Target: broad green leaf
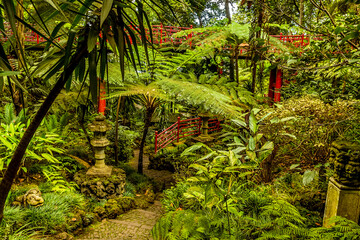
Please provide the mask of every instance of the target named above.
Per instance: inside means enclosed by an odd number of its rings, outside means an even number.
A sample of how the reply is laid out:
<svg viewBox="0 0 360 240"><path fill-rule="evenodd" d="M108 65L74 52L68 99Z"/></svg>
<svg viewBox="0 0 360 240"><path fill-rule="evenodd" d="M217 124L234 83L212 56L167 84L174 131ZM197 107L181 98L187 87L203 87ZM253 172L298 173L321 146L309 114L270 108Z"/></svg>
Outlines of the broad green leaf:
<svg viewBox="0 0 360 240"><path fill-rule="evenodd" d="M52 41L48 41L45 47L44 52L46 52L49 48L53 40L55 39L58 33L61 28L65 23L66 22L61 22L59 23L58 23L52 32L50 36L50 38Z"/></svg>
<svg viewBox="0 0 360 240"><path fill-rule="evenodd" d="M67 17L63 11L57 3L56 1L50 0L44 0L47 2L54 8L61 13L68 23L69 22L70 22Z"/></svg>
<svg viewBox="0 0 360 240"><path fill-rule="evenodd" d="M8 149L8 150L12 151L14 149L14 145L10 142L5 139L5 138L0 136L0 140Z"/></svg>
<svg viewBox="0 0 360 240"><path fill-rule="evenodd" d="M209 208L210 210L219 200L217 196L216 192L212 184L209 184L205 191L205 206Z"/></svg>
<svg viewBox="0 0 360 240"><path fill-rule="evenodd" d="M255 116L253 112L253 111L250 112L249 121L249 126L250 130L254 133L256 133L258 129L257 121Z"/></svg>
<svg viewBox="0 0 360 240"><path fill-rule="evenodd" d="M103 0L103 3L101 11L100 20L100 26L101 28L104 22L108 16L112 8L113 2L113 0Z"/></svg>
<svg viewBox="0 0 360 240"><path fill-rule="evenodd" d="M191 146L187 148L182 152L181 156L185 156L194 154L192 152L197 150L203 147L205 145L202 143L198 143L196 144Z"/></svg>
<svg viewBox="0 0 360 240"><path fill-rule="evenodd" d="M234 166L236 164L237 160L237 159L234 152L230 150L229 153L230 153L229 156L229 160L230 166Z"/></svg>
<svg viewBox="0 0 360 240"><path fill-rule="evenodd" d="M189 166L189 168L193 168L200 171L201 172L208 172L207 168L206 167L199 164L192 164Z"/></svg>
<svg viewBox="0 0 360 240"><path fill-rule="evenodd" d="M255 143L259 142L263 136L265 134L260 133L258 134L256 134L256 135L254 139L255 139Z"/></svg>
<svg viewBox="0 0 360 240"><path fill-rule="evenodd" d="M291 120L295 120L298 118L294 117L287 117L280 119L280 122L286 122Z"/></svg>
<svg viewBox="0 0 360 240"><path fill-rule="evenodd" d="M258 120L257 124L259 124L260 123L273 113L274 112L270 112L268 113L259 120Z"/></svg>
<svg viewBox="0 0 360 240"><path fill-rule="evenodd" d="M273 150L274 148L274 143L270 141L268 141L261 147L260 151L269 150Z"/></svg>
<svg viewBox="0 0 360 240"><path fill-rule="evenodd" d="M291 134L284 132L286 133L279 133L281 134L279 135L286 136L290 137L294 139L297 139L295 135Z"/></svg>
<svg viewBox="0 0 360 240"><path fill-rule="evenodd" d="M246 151L247 156L251 159L249 160L255 161L256 159L256 153L252 151Z"/></svg>
<svg viewBox="0 0 360 240"><path fill-rule="evenodd" d="M247 149L245 148L247 147L239 147L232 150L235 154L237 154Z"/></svg>
<svg viewBox="0 0 360 240"><path fill-rule="evenodd" d="M96 57L97 57L96 52L95 50L90 53L89 54L89 59L88 57L89 65L89 72L90 86L90 90L92 98L93 104L97 104L98 88L97 84L98 84L96 68L97 68Z"/></svg>
<svg viewBox="0 0 360 240"><path fill-rule="evenodd" d="M79 67L78 65L79 71L79 75L78 77L80 82L82 82L84 79L86 67L86 62L85 58L81 58L83 59L79 62Z"/></svg>
<svg viewBox="0 0 360 240"><path fill-rule="evenodd" d="M313 170L307 170L304 172L303 179L303 185L305 186L312 182L315 178L318 173L317 171Z"/></svg>
<svg viewBox="0 0 360 240"><path fill-rule="evenodd" d="M212 152L199 159L197 161L207 160L208 159L217 154L215 153L217 152Z"/></svg>
<svg viewBox="0 0 360 240"><path fill-rule="evenodd" d="M290 166L290 170L298 168L300 165L301 164L293 164Z"/></svg>
<svg viewBox="0 0 360 240"><path fill-rule="evenodd" d="M107 64L107 47L106 42L104 37L101 42L101 46L100 53L101 54L100 59L100 79L104 81L105 79L105 72Z"/></svg>
<svg viewBox="0 0 360 240"><path fill-rule="evenodd" d="M248 148L250 151L254 151L256 146L256 144L255 140L251 135L249 138Z"/></svg>
<svg viewBox="0 0 360 240"><path fill-rule="evenodd" d="M91 51L95 48L97 41L97 40L99 33L100 32L96 31L95 27L91 27L89 32L87 40L87 45L89 54L91 52L93 52Z"/></svg>
<svg viewBox="0 0 360 240"><path fill-rule="evenodd" d="M243 121L235 119L230 120L235 123L237 125L241 127L247 128L247 124Z"/></svg>
<svg viewBox="0 0 360 240"><path fill-rule="evenodd" d="M45 158L49 163L57 163L60 161L57 159L51 155L47 153L42 153L41 156Z"/></svg>
<svg viewBox="0 0 360 240"><path fill-rule="evenodd" d="M270 122L272 124L281 122L279 121L281 120L277 117L275 117L271 119Z"/></svg>

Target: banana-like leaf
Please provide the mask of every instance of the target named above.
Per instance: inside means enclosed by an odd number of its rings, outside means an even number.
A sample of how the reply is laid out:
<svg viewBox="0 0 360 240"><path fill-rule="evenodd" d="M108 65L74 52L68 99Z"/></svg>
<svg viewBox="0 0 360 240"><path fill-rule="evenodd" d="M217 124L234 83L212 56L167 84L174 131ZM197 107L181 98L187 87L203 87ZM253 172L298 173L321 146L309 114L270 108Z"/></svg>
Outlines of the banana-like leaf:
<svg viewBox="0 0 360 240"><path fill-rule="evenodd" d="M55 9L61 13L63 15L67 22L69 22L68 18L67 17L61 8L57 3L56 1L50 0L44 0L47 2Z"/></svg>
<svg viewBox="0 0 360 240"><path fill-rule="evenodd" d="M103 3L101 11L100 20L100 26L101 28L104 22L108 16L112 8L113 4L114 1L112 0L104 0Z"/></svg>
<svg viewBox="0 0 360 240"><path fill-rule="evenodd" d="M97 103L97 96L98 92L97 83L97 70L96 72L97 66L96 60L97 55L95 50L89 54L88 62L89 60L89 72L90 86L90 90L92 98L92 100L94 104Z"/></svg>

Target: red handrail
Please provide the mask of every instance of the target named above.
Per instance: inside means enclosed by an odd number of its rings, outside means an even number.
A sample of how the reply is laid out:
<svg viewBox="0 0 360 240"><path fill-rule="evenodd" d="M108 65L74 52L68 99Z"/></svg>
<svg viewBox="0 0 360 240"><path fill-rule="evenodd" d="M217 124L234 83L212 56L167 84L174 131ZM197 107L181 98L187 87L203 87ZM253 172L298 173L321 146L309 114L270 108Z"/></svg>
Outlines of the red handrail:
<svg viewBox="0 0 360 240"><path fill-rule="evenodd" d="M173 44L178 45L182 44L184 41L188 41L190 49L192 47L192 43L191 39L194 35L194 33L187 34L186 36L174 38L172 35L180 31L192 29L192 26L188 27L167 26L159 25L152 25L151 27L153 35L153 43L162 45L162 44L170 42ZM296 35L269 35L276 38L283 42L288 42L292 44L297 48L301 48L310 44L310 36L305 36L304 34ZM25 41L34 43L39 44L47 41L42 37L36 33L31 30L25 31ZM9 24L5 22L4 24L7 32L7 36L1 36L0 41L7 41L9 37L13 35L12 31ZM322 35L312 37L313 40L322 40ZM246 53L247 52L246 48L239 48L240 54ZM146 38L149 39L149 29L145 29L146 34ZM205 33L198 33L197 36L204 35L208 35ZM232 47L225 47L224 49L228 50L232 50ZM133 29L139 27L135 26L129 26ZM62 39L59 37L55 40L59 41ZM133 43L131 37L129 42ZM276 51L277 50L271 50Z"/></svg>
<svg viewBox="0 0 360 240"><path fill-rule="evenodd" d="M180 142L178 141L183 138L195 135L199 135L200 133L202 122L201 117L181 120L179 116L176 122L161 132L155 131L155 153L164 148L174 141ZM210 119L208 122L209 127L208 132L218 131L222 129L221 124L222 120L214 119Z"/></svg>

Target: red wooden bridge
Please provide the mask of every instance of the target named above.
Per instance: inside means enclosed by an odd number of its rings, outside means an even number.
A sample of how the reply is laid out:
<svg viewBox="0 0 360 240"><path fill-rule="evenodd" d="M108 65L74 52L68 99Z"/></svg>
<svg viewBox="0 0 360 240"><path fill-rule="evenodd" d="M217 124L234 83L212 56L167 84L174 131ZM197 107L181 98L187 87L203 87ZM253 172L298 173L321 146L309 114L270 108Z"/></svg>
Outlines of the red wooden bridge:
<svg viewBox="0 0 360 240"><path fill-rule="evenodd" d="M166 147L174 141L179 142L180 139L187 137L201 134L202 120L200 117L188 119L181 120L179 116L176 122L167 128L162 131L159 134L157 130L155 133L155 153L162 149ZM221 121L216 118L208 120L208 133L216 132L222 129L221 125Z"/></svg>

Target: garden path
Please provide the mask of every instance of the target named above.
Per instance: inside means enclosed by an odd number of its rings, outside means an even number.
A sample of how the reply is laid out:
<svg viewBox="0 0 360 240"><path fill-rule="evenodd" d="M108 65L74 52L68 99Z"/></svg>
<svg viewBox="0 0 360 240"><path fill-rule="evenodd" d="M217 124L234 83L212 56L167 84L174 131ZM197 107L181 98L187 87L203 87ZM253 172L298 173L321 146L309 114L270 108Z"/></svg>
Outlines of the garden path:
<svg viewBox="0 0 360 240"><path fill-rule="evenodd" d="M156 200L151 206L145 209L135 209L123 214L116 219L105 219L100 223L91 227L83 234L75 238L78 240L145 240L152 239L151 234L151 230L163 213L160 201ZM148 169L149 161L149 157L144 155L144 174L159 184L165 187L169 187L173 181L173 175L171 172L164 170L160 171ZM134 157L129 164L135 169L137 169L137 162L139 151L135 149L134 153Z"/></svg>

